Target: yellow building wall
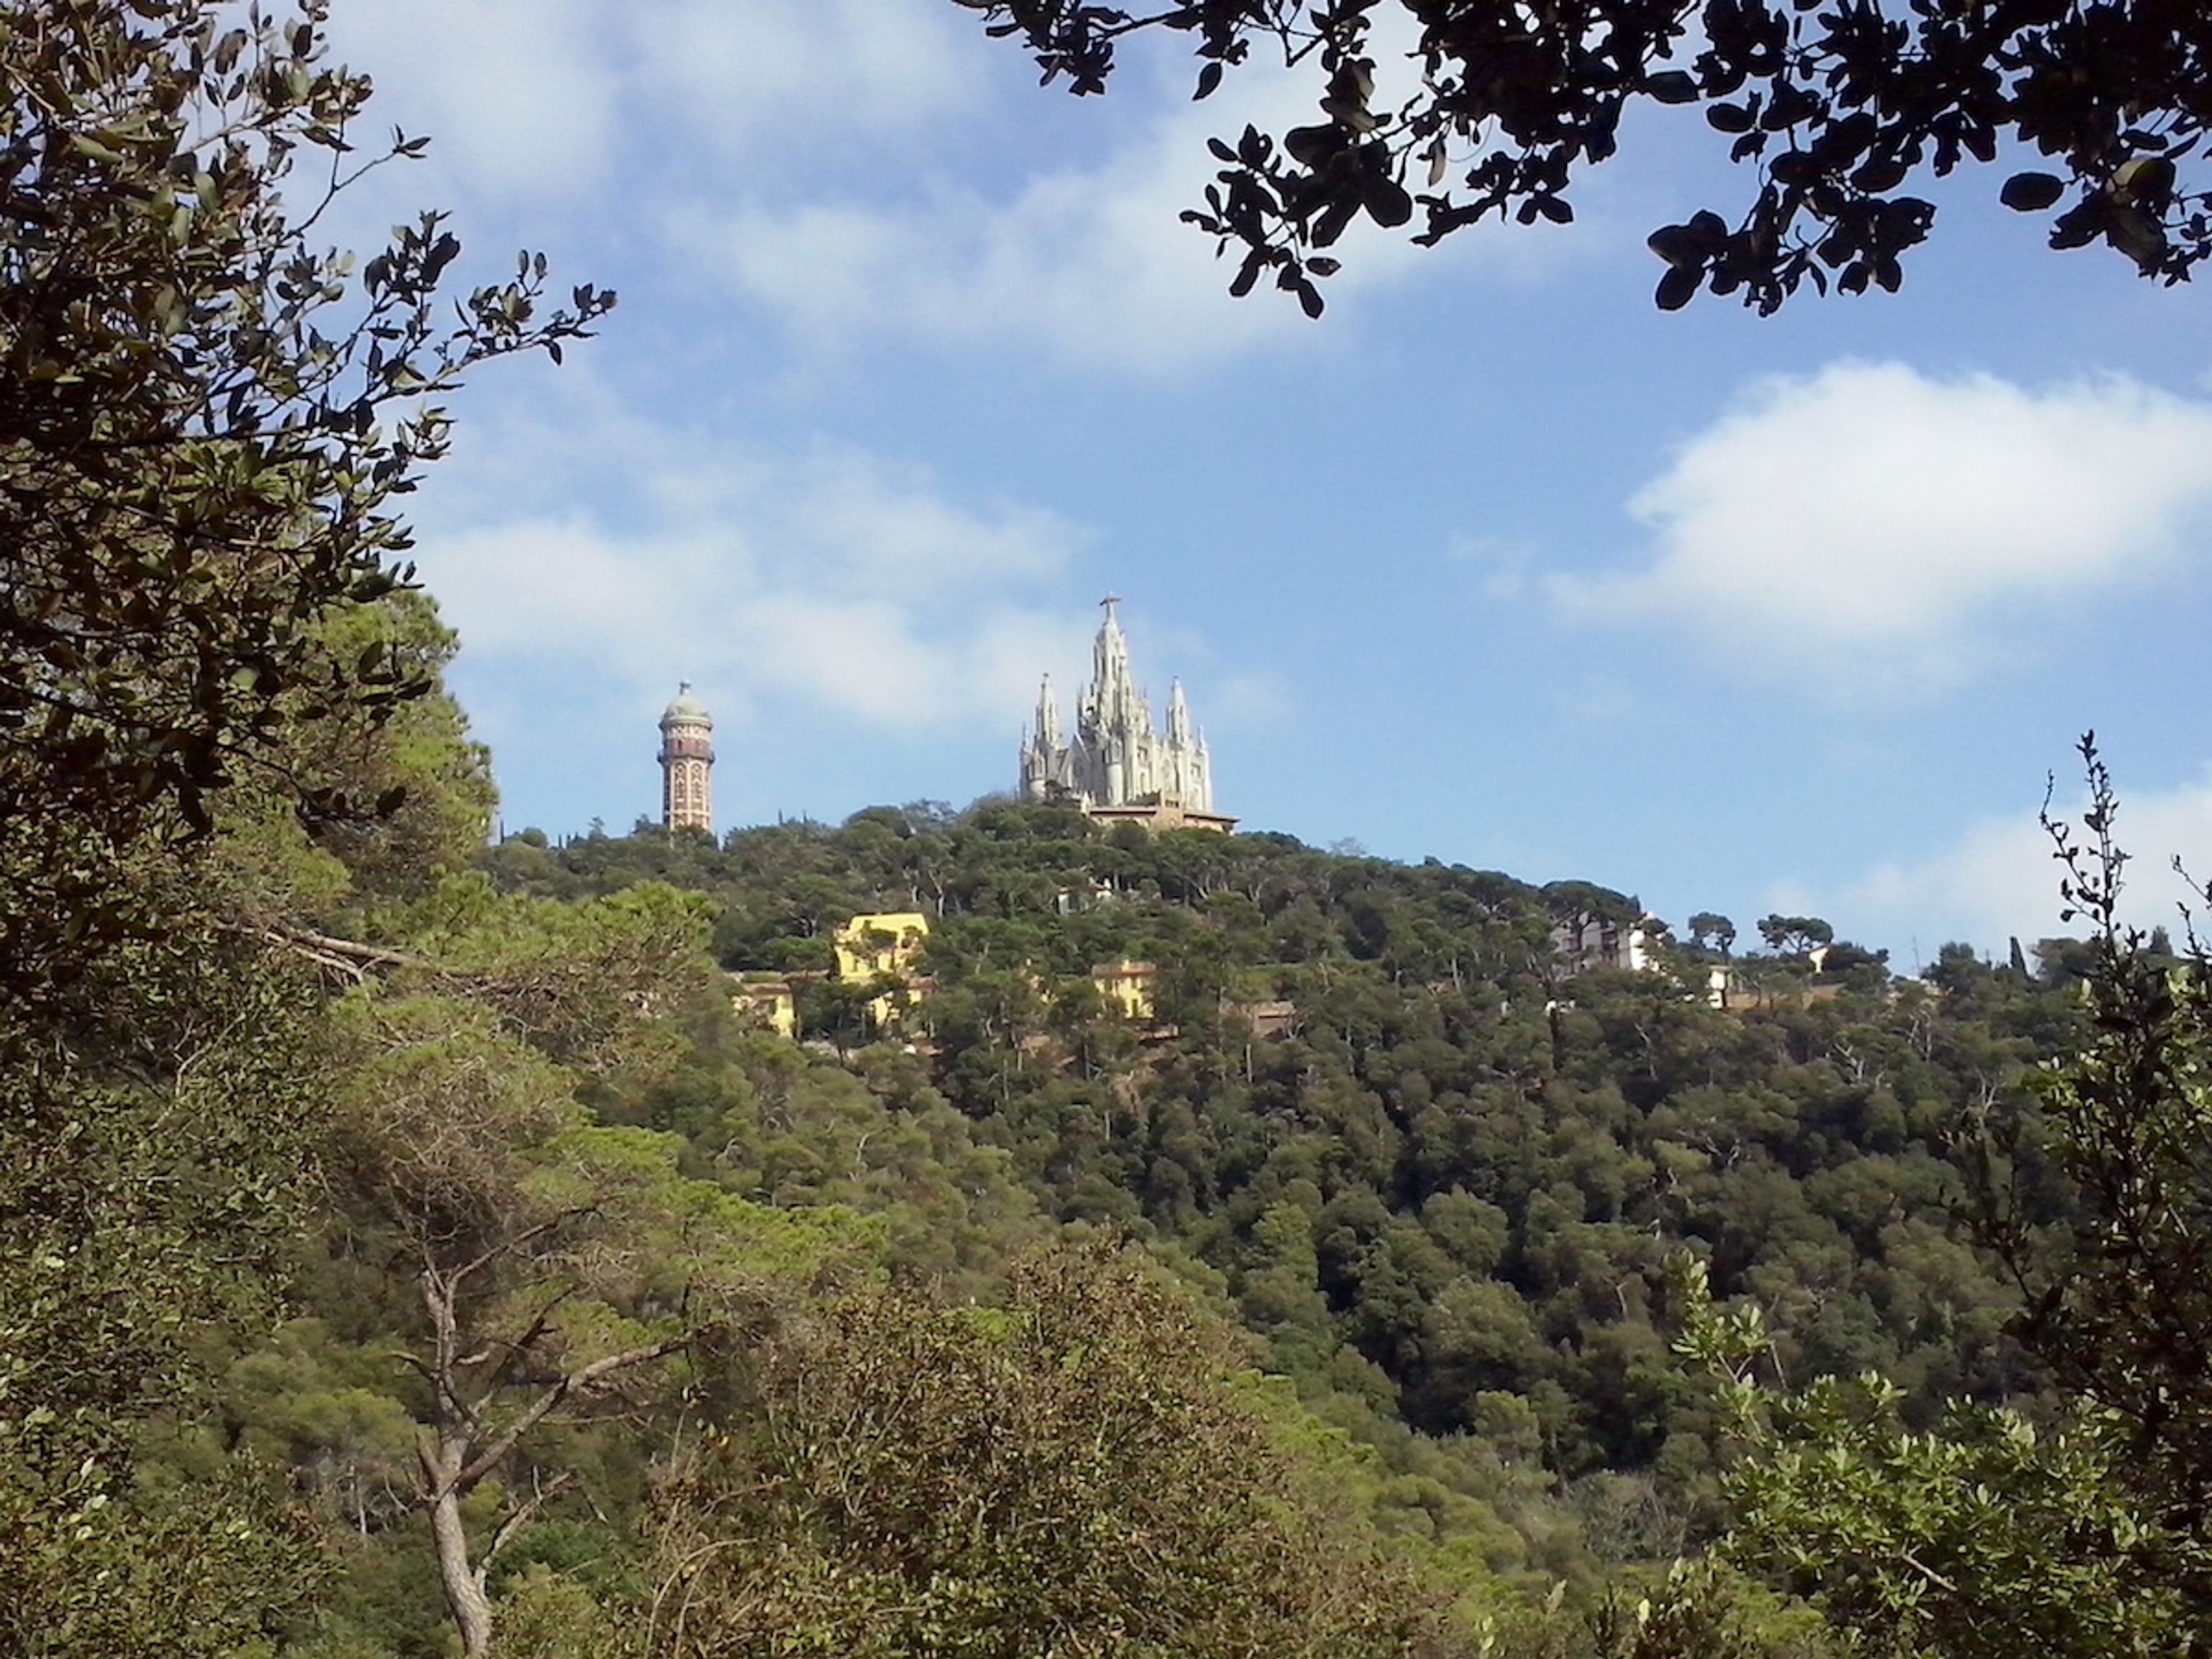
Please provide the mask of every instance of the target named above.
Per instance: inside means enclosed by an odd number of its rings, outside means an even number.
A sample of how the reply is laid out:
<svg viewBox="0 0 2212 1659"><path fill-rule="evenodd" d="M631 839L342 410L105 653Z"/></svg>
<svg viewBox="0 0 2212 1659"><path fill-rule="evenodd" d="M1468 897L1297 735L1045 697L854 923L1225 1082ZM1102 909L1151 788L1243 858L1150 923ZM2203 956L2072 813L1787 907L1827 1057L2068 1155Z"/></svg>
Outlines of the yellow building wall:
<svg viewBox="0 0 2212 1659"><path fill-rule="evenodd" d="M1134 1022L1150 1022L1154 1015L1153 988L1158 970L1153 963L1125 960L1092 969L1090 981L1110 1009L1121 1018Z"/></svg>
<svg viewBox="0 0 2212 1659"><path fill-rule="evenodd" d="M732 1006L742 1016L751 1018L780 1037L790 1040L797 1036L797 1021L793 995L787 984L761 982L733 985L731 990Z"/></svg>
<svg viewBox="0 0 2212 1659"><path fill-rule="evenodd" d="M903 973L915 958L930 933L927 917L917 911L856 915L839 927L832 939L838 979L858 980Z"/></svg>
<svg viewBox="0 0 2212 1659"><path fill-rule="evenodd" d="M929 934L928 919L918 911L858 915L839 927L832 938L838 979L849 981L904 977L916 959ZM899 1024L904 1010L891 993L872 999L868 1006L871 1024L880 1030Z"/></svg>

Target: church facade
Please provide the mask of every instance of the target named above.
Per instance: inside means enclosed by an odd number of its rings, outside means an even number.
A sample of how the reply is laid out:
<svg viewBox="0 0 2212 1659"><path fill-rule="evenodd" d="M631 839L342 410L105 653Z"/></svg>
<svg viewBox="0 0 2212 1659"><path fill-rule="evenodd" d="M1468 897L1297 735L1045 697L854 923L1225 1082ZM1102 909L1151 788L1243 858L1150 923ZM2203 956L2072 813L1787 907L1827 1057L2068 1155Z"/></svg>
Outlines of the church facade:
<svg viewBox="0 0 2212 1659"><path fill-rule="evenodd" d="M1074 730L1065 740L1048 676L1041 689L1034 720L1019 749L1019 787L1024 799L1073 798L1097 817L1149 822L1158 827L1231 828L1234 821L1213 813L1210 759L1203 735L1194 727L1178 680L1171 684L1164 731L1155 729L1147 699L1134 681L1126 639L1117 622L1118 598L1110 595L1101 602L1105 614L1094 642L1092 674L1077 704Z"/></svg>

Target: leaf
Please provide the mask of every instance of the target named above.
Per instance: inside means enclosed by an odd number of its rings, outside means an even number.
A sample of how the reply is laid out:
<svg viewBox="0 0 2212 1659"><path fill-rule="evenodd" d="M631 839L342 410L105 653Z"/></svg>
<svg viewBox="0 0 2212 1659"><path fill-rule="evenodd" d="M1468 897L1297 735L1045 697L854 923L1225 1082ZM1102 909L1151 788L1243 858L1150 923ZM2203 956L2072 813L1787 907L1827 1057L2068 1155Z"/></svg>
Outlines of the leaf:
<svg viewBox="0 0 2212 1659"><path fill-rule="evenodd" d="M1670 312L1678 310L1687 305L1700 289L1702 278L1701 268L1695 266L1671 268L1661 277L1655 294L1655 301L1659 309Z"/></svg>
<svg viewBox="0 0 2212 1659"><path fill-rule="evenodd" d="M1205 64L1200 72L1193 101L1201 100L1211 95L1220 85L1224 66L1218 60Z"/></svg>
<svg viewBox="0 0 2212 1659"><path fill-rule="evenodd" d="M2177 175L2173 162L2165 156L2136 156L2121 164L2112 173L2107 188L2117 200L2154 206L2162 205L2172 194Z"/></svg>
<svg viewBox="0 0 2212 1659"><path fill-rule="evenodd" d="M1293 161L1308 168L1316 168L1330 155L1342 149L1346 142L1343 131L1332 123L1290 129L1284 136L1284 148Z"/></svg>
<svg viewBox="0 0 2212 1659"><path fill-rule="evenodd" d="M1702 94L1696 78L1685 71L1671 70L1652 75L1645 82L1644 92L1662 104L1681 105L1697 101Z"/></svg>
<svg viewBox="0 0 2212 1659"><path fill-rule="evenodd" d="M1910 173L1911 168L1905 161L1892 157L1875 157L1864 162L1850 174L1850 182L1855 188L1871 194L1882 193L1900 185Z"/></svg>
<svg viewBox="0 0 2212 1659"><path fill-rule="evenodd" d="M1267 249L1255 246L1249 252L1230 286L1231 297L1241 298L1249 294L1267 262Z"/></svg>
<svg viewBox="0 0 2212 1659"><path fill-rule="evenodd" d="M1647 237L1647 246L1658 257L1678 269L1697 269L1708 261L1725 241L1726 228L1715 216L1702 213L1686 223L1664 226Z"/></svg>
<svg viewBox="0 0 2212 1659"><path fill-rule="evenodd" d="M1350 191L1342 191L1329 200L1312 222L1309 234L1312 244L1318 248L1334 246L1361 207L1361 198Z"/></svg>
<svg viewBox="0 0 2212 1659"><path fill-rule="evenodd" d="M1407 223L1413 215L1413 204L1410 194L1395 180L1386 176L1370 177L1363 192L1363 204L1369 216L1376 223L1387 228L1395 228Z"/></svg>
<svg viewBox="0 0 2212 1659"><path fill-rule="evenodd" d="M2052 174L2032 171L2015 173L2006 180L2000 191L2000 202L2015 211L2032 212L2048 209L2058 201L2066 190L2065 181Z"/></svg>

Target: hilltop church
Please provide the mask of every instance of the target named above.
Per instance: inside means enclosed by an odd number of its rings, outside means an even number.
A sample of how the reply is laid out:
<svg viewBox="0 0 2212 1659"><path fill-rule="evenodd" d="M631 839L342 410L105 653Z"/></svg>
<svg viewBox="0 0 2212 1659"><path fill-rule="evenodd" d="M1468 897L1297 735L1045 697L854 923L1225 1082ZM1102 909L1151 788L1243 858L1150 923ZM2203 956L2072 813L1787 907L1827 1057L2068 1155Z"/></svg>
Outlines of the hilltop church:
<svg viewBox="0 0 2212 1659"><path fill-rule="evenodd" d="M1136 822L1152 828L1189 828L1227 832L1237 820L1213 811L1209 756L1202 732L1195 731L1179 682L1172 682L1164 733L1154 728L1147 699L1134 683L1127 642L1116 617L1117 596L1102 600L1104 616L1094 643L1092 678L1079 701L1074 735L1063 743L1059 713L1048 676L1041 689L1033 728L1023 739L1019 751L1019 788L1024 799L1073 798L1093 817L1108 822Z"/></svg>
<svg viewBox="0 0 2212 1659"><path fill-rule="evenodd" d="M1117 596L1102 600L1104 616L1094 642L1092 676L1078 704L1073 737L1065 743L1048 676L1041 689L1033 728L1019 744L1019 789L1025 799L1070 799L1102 823L1131 822L1153 830L1182 828L1227 833L1237 820L1213 811L1210 757L1203 734L1194 727L1179 681L1172 682L1164 732L1154 728L1147 699L1133 680L1127 641L1116 617ZM664 827L712 831L713 719L686 681L659 719Z"/></svg>

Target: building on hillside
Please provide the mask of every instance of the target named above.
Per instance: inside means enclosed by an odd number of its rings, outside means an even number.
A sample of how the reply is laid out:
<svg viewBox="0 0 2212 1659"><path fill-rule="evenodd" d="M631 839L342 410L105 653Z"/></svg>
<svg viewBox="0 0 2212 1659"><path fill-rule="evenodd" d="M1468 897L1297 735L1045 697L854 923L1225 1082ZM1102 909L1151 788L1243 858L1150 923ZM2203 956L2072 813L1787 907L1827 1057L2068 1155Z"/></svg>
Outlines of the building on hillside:
<svg viewBox="0 0 2212 1659"><path fill-rule="evenodd" d="M1303 1028L1296 1003L1287 998L1269 999L1227 1003L1224 1012L1244 1022L1253 1039L1260 1041L1277 1041L1296 1036Z"/></svg>
<svg viewBox="0 0 2212 1659"><path fill-rule="evenodd" d="M1577 974L1597 967L1638 972L1648 971L1657 966L1650 948L1662 927L1649 915L1627 926L1613 919L1583 912L1554 924L1551 934L1553 947L1568 974Z"/></svg>
<svg viewBox="0 0 2212 1659"><path fill-rule="evenodd" d="M872 1026L880 1030L898 1024L907 1008L934 988L932 981L910 976L909 972L927 939L929 931L927 918L918 911L855 915L838 928L832 939L838 980L850 982L894 980L901 982L871 999L867 1012Z"/></svg>
<svg viewBox="0 0 2212 1659"><path fill-rule="evenodd" d="M730 988L731 1004L742 1020L787 1040L795 1039L799 1029L793 988L787 980L746 975L732 975Z"/></svg>
<svg viewBox="0 0 2212 1659"><path fill-rule="evenodd" d="M1191 809L1172 796L1147 802L1085 808L1086 816L1106 825L1131 822L1152 831L1188 829L1224 834L1233 830L1237 821L1234 817Z"/></svg>
<svg viewBox="0 0 2212 1659"><path fill-rule="evenodd" d="M1731 1007L1735 988L1735 976L1731 964L1717 963L1711 966L1706 973L1705 1000L1708 1005L1715 1009L1725 1011Z"/></svg>
<svg viewBox="0 0 2212 1659"><path fill-rule="evenodd" d="M1154 988L1158 970L1153 963L1124 959L1091 968L1090 981L1113 1013L1127 1021L1149 1024L1155 1014Z"/></svg>
<svg viewBox="0 0 2212 1659"><path fill-rule="evenodd" d="M1095 879L1055 890L1054 906L1056 914L1064 916L1085 913L1099 907L1119 902L1121 894L1111 882Z"/></svg>
<svg viewBox="0 0 2212 1659"><path fill-rule="evenodd" d="M1100 602L1105 614L1094 642L1092 676L1078 702L1074 733L1065 741L1048 676L1042 685L1033 725L1019 745L1019 788L1025 799L1073 798L1096 818L1162 828L1192 828L1227 832L1237 821L1213 811L1210 757L1202 732L1194 728L1179 681L1172 683L1164 731L1155 729L1147 699L1134 683L1127 642L1115 616L1119 598L1111 594Z"/></svg>
<svg viewBox="0 0 2212 1659"><path fill-rule="evenodd" d="M857 915L838 927L832 939L839 980L854 981L903 974L916 958L930 932L927 917L919 911Z"/></svg>
<svg viewBox="0 0 2212 1659"><path fill-rule="evenodd" d="M714 722L707 708L691 694L690 682L684 682L659 722L662 742L658 757L663 774L662 823L665 830L695 829L712 833L710 775L714 757L711 740Z"/></svg>

